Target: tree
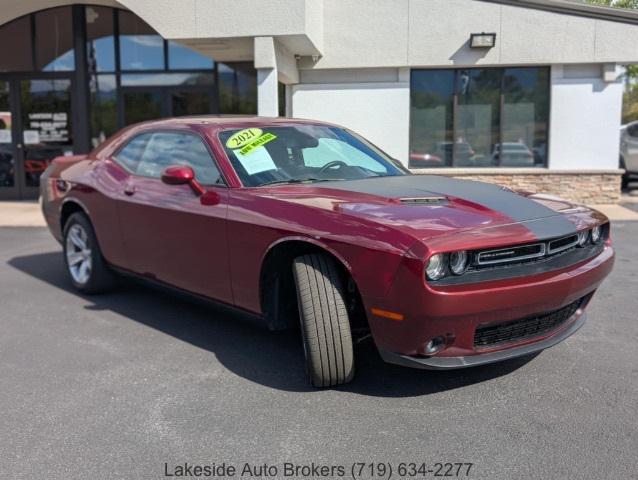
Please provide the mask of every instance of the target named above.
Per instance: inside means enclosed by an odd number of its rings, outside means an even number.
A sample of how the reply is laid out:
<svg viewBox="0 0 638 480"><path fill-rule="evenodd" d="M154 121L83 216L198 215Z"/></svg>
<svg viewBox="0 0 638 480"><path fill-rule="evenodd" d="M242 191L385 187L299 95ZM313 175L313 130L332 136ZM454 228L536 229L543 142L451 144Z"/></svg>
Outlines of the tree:
<svg viewBox="0 0 638 480"><path fill-rule="evenodd" d="M625 77L626 85L625 92L623 96L623 109L622 120L624 124L634 120L638 120L638 85L635 83L638 78L638 65L627 65L625 68ZM584 0L588 3L596 5L638 10L638 0Z"/></svg>
<svg viewBox="0 0 638 480"><path fill-rule="evenodd" d="M634 9L638 9L638 0L586 0L586 3L597 5L608 6L620 8Z"/></svg>

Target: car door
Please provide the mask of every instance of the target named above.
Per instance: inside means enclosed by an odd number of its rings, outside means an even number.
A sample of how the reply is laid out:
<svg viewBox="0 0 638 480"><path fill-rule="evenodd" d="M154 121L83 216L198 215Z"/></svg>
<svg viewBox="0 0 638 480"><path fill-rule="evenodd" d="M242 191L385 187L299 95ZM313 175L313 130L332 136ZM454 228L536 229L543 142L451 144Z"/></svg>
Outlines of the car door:
<svg viewBox="0 0 638 480"><path fill-rule="evenodd" d="M129 172L128 178L122 183L123 193L118 208L127 263L131 271L191 292L231 303L232 296L229 278L229 264L227 252L227 214L228 190L211 153L205 142L198 134L187 131L153 131L134 137L113 159ZM213 190L218 194L219 202L215 205L203 205L189 185L166 185L161 180L161 175L165 168L174 165L187 165L193 168L197 180L209 190ZM130 147L135 147L131 156L128 151Z"/></svg>
<svg viewBox="0 0 638 480"><path fill-rule="evenodd" d="M638 172L638 122L627 125L623 140L624 144L622 150L624 152L625 156L624 155L626 169L631 172Z"/></svg>

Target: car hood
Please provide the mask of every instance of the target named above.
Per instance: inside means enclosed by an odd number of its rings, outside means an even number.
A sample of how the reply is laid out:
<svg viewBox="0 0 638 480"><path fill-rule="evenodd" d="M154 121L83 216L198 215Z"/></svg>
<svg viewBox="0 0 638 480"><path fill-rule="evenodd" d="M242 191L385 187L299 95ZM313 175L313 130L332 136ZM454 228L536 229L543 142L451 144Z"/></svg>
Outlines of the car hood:
<svg viewBox="0 0 638 480"><path fill-rule="evenodd" d="M268 195L287 201L335 211L341 214L356 217L399 229L421 238L508 225L525 225L523 241L548 238L575 233L577 227L567 214L586 209L556 197L521 193L494 184L432 175L414 175L378 177L359 180L325 182L268 189Z"/></svg>

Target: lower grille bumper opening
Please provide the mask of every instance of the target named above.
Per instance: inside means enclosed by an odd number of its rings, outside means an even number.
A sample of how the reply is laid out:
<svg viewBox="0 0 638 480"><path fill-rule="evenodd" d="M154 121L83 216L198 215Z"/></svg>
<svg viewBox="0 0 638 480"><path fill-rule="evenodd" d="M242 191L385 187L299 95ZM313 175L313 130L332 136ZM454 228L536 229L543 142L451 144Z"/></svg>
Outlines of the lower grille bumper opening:
<svg viewBox="0 0 638 480"><path fill-rule="evenodd" d="M582 298L572 303L555 311L494 325L480 326L476 329L474 337L474 347L483 347L494 346L537 336L544 334L553 330L569 320L584 302L585 298Z"/></svg>

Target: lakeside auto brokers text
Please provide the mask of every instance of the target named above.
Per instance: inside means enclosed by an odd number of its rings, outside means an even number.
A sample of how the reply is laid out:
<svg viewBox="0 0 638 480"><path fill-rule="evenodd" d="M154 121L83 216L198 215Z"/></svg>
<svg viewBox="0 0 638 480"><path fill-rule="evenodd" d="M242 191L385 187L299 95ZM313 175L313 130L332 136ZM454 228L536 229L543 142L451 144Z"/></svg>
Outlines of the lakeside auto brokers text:
<svg viewBox="0 0 638 480"><path fill-rule="evenodd" d="M324 465L313 462L305 464L298 464L290 462L284 462L279 465L265 463L257 465L247 462L236 465L228 462L204 464L184 463L171 465L164 463L164 476L170 478L264 478L268 479L283 478L344 478L359 479L364 478L389 480L393 478L434 478L439 477L468 478L474 464L470 462L403 462L395 464L384 462L354 462L347 464L336 464Z"/></svg>

